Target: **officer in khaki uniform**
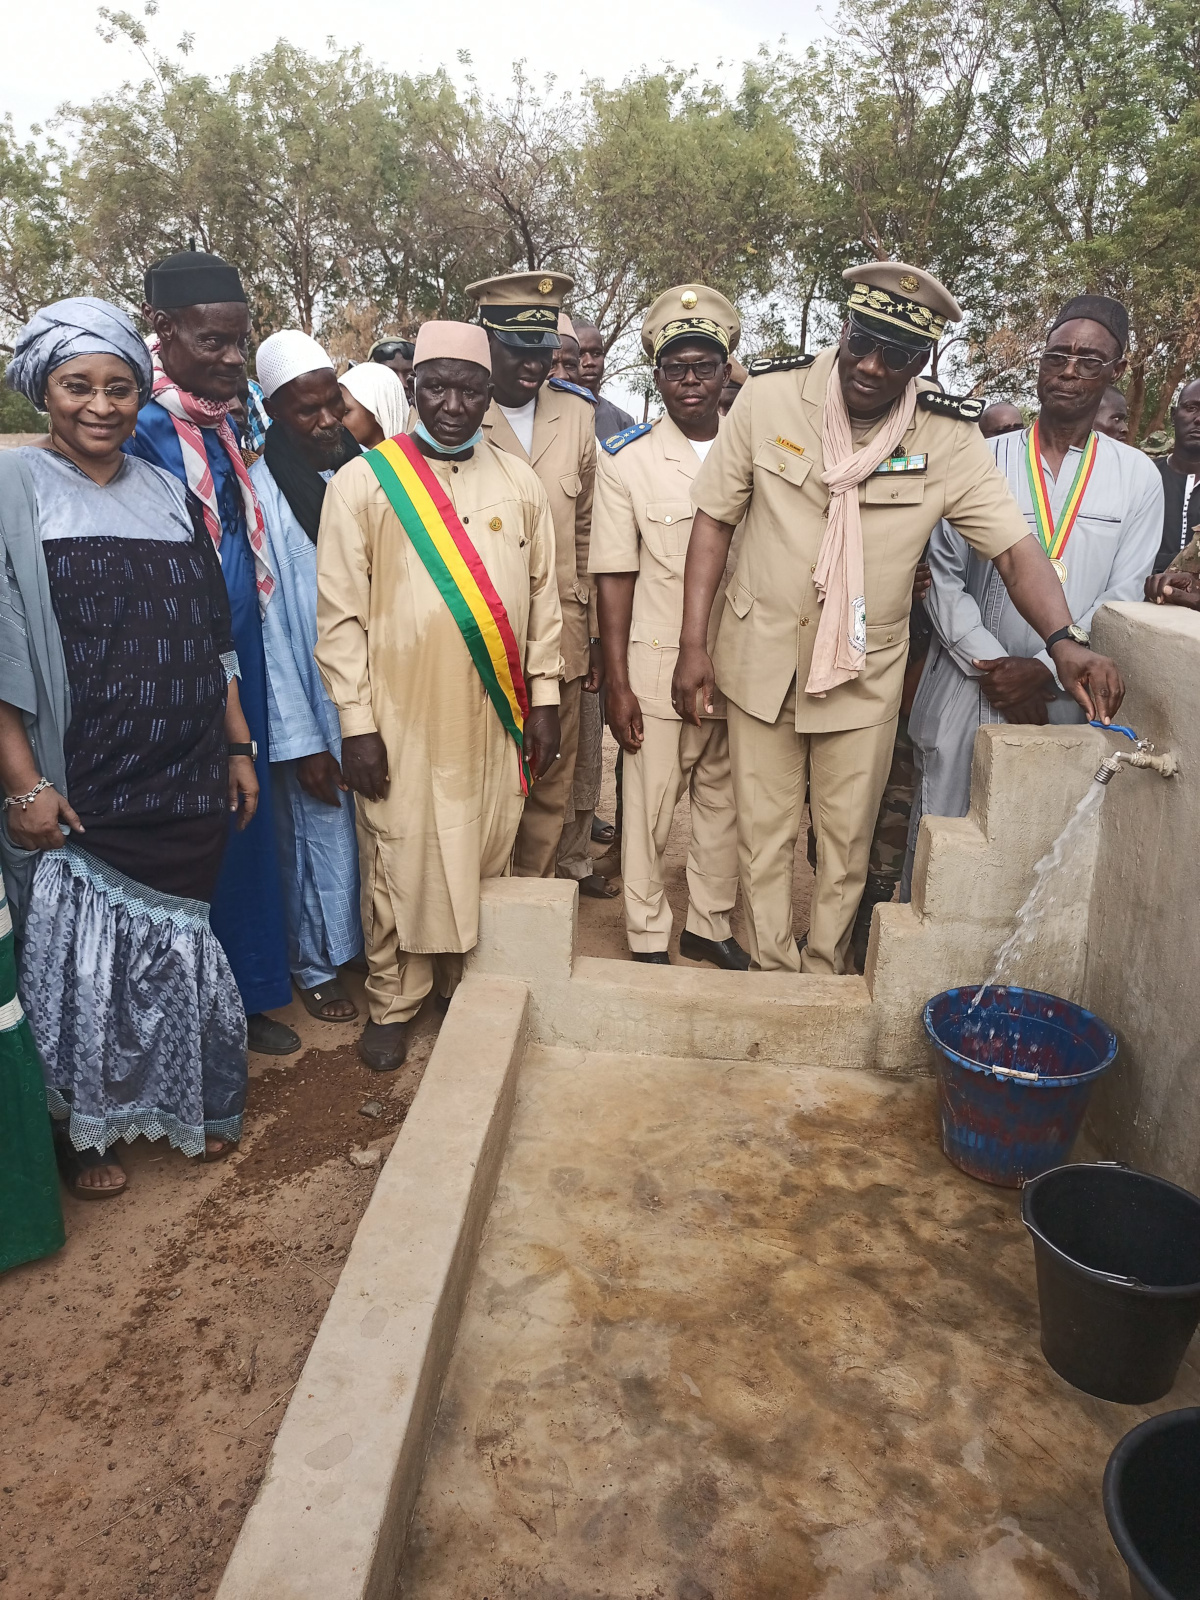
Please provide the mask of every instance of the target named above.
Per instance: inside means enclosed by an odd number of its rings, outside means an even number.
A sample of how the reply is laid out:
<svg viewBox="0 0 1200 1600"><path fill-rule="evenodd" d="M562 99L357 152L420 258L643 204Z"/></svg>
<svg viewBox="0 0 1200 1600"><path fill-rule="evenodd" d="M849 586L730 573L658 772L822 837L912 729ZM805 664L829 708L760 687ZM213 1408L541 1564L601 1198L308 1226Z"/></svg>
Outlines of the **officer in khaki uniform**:
<svg viewBox="0 0 1200 1600"><path fill-rule="evenodd" d="M488 332L492 358L493 398L482 424L488 443L532 465L549 496L556 541L556 571L562 615L559 757L528 796L515 847L513 869L520 876L552 877L572 795L579 730L581 689L594 663L597 677L601 666L598 644L593 655L589 641L598 635L588 573L588 564L596 457L593 406L569 383L547 378L554 352L559 347L558 320L564 296L574 285L569 275L549 271L506 275L470 284L465 292L479 304L479 320Z"/></svg>
<svg viewBox="0 0 1200 1600"><path fill-rule="evenodd" d="M975 423L982 402L954 399L918 376L947 322L962 312L938 280L904 263L884 262L848 270L849 302L840 345L817 355L756 361L692 488L696 514L686 567L684 619L672 701L687 721L698 722L697 704L712 705L715 679L726 696L739 845L739 866L752 960L762 970L844 973L853 920L864 886L872 836L892 757L908 647L908 615L916 566L934 525L946 516L981 555L994 561L1018 609L1046 641L1061 680L1091 716L1112 716L1124 693L1119 674L1073 626L1062 588L1039 541L1031 535ZM807 944L802 957L791 927L794 854L807 789L817 837L817 878ZM705 632L735 524L743 522L741 547L711 660Z"/></svg>
<svg viewBox="0 0 1200 1600"><path fill-rule="evenodd" d="M609 725L624 751L622 862L627 933L634 960L667 965L672 916L665 890L663 858L675 808L685 790L690 793L692 834L687 866L689 906L680 954L742 971L750 958L731 937L729 920L737 888L737 844L724 705L719 699L697 728L681 722L669 696L683 612L685 560L692 523L691 485L718 432L720 399L741 327L737 312L722 295L700 284L684 284L664 292L649 310L642 325L642 345L654 362L655 381L667 413L652 424L634 425L601 442L589 569L597 578ZM715 638L721 597L712 609L711 638Z"/></svg>

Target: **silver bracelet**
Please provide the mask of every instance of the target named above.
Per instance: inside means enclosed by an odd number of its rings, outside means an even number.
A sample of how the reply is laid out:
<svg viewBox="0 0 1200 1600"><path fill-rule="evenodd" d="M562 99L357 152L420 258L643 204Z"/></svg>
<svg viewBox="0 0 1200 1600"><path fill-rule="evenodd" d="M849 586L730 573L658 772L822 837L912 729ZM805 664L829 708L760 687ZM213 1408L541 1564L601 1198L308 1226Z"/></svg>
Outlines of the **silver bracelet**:
<svg viewBox="0 0 1200 1600"><path fill-rule="evenodd" d="M4 799L3 806L6 811L10 808L19 804L23 811L34 801L43 790L52 787L51 781L43 775L28 794L9 796Z"/></svg>

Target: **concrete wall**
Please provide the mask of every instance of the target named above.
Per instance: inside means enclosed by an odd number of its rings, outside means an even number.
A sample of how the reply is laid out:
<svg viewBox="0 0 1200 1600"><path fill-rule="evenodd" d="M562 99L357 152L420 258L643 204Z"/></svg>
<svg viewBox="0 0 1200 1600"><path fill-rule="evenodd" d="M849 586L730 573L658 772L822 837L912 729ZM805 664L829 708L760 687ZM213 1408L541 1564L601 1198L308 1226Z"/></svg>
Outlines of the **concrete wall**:
<svg viewBox="0 0 1200 1600"><path fill-rule="evenodd" d="M1200 855L1194 834L1200 809L1200 619L1183 609L1143 605L1108 606L1097 619L1096 645L1119 662L1128 686L1121 718L1162 751L1175 750L1180 760L1180 775L1166 782L1152 772L1124 771L1111 783L1104 807L1089 919L1084 1003L1117 1029L1121 1046L1117 1064L1102 1080L1090 1108L1087 1131L1103 1153L1166 1177L1200 1193L1200 1028L1195 1005L1198 912L1200 908Z"/></svg>

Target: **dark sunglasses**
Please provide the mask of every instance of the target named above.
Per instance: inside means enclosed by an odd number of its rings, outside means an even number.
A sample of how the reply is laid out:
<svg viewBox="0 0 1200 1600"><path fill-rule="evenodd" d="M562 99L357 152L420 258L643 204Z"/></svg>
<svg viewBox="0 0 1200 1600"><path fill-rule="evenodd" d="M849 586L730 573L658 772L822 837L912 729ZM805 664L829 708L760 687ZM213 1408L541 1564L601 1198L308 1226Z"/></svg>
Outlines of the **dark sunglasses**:
<svg viewBox="0 0 1200 1600"><path fill-rule="evenodd" d="M846 342L849 353L857 359L864 359L876 351L880 351L885 367L894 372L899 372L922 358L923 353L876 337L861 330L853 329L847 334Z"/></svg>

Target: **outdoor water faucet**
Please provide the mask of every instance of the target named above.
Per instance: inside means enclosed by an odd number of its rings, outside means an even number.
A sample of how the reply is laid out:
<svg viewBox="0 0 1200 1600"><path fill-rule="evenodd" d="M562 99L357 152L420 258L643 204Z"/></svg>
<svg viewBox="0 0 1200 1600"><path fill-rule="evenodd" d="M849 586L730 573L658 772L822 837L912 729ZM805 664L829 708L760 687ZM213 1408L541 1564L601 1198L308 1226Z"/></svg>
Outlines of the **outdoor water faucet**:
<svg viewBox="0 0 1200 1600"><path fill-rule="evenodd" d="M1108 727L1106 731L1120 732L1133 741L1136 747L1133 752L1115 751L1105 758L1095 774L1094 781L1103 785L1108 784L1116 773L1120 771L1122 765L1156 770L1163 778L1173 777L1178 771L1178 759L1172 751L1157 755L1150 741L1138 738L1131 728L1115 724ZM1092 726L1105 727L1103 723L1093 722Z"/></svg>

